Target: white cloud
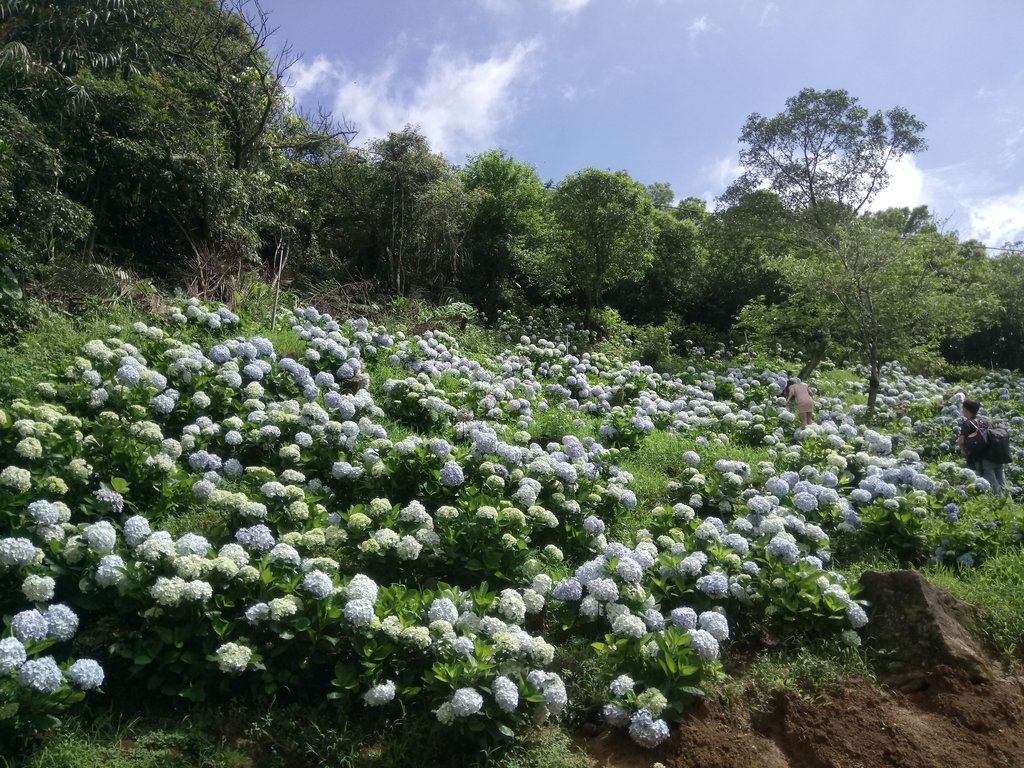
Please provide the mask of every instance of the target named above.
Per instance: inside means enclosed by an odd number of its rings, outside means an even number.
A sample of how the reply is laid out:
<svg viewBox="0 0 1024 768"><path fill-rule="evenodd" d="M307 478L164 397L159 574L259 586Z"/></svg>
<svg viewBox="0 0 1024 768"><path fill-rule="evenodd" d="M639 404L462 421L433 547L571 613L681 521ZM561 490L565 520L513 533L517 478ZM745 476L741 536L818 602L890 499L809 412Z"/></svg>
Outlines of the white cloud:
<svg viewBox="0 0 1024 768"><path fill-rule="evenodd" d="M518 0L479 0L480 4L486 9L499 14L510 14L517 9Z"/></svg>
<svg viewBox="0 0 1024 768"><path fill-rule="evenodd" d="M929 202L926 192L926 186L929 182L924 171L919 168L912 157L906 156L895 163L891 170L889 185L880 191L867 207L873 211L904 207L913 208Z"/></svg>
<svg viewBox="0 0 1024 768"><path fill-rule="evenodd" d="M537 39L519 43L503 53L493 53L488 59L474 60L440 46L433 50L425 66L422 82L403 89L408 74L398 72L398 63L393 59L376 72L353 77L348 73L339 74L334 108L357 126L359 142L381 137L391 131L401 130L407 124L417 125L430 141L432 148L457 160L462 154L487 148L494 143L499 128L512 119L518 106L514 91L515 85L530 75L542 46Z"/></svg>
<svg viewBox="0 0 1024 768"><path fill-rule="evenodd" d="M768 2L762 10L758 26L762 27L773 26L779 10L777 5L773 2Z"/></svg>
<svg viewBox="0 0 1024 768"><path fill-rule="evenodd" d="M702 17L695 18L687 28L691 41L693 41L700 35L706 32L711 28L706 16L700 16Z"/></svg>
<svg viewBox="0 0 1024 768"><path fill-rule="evenodd" d="M567 101L573 101L577 98L578 94L577 88L574 86L568 86L562 89L562 98Z"/></svg>
<svg viewBox="0 0 1024 768"><path fill-rule="evenodd" d="M707 201L713 200L724 192L726 188L742 174L743 169L738 160L738 153L732 152L704 165L699 172L698 179L708 186L697 195Z"/></svg>
<svg viewBox="0 0 1024 768"><path fill-rule="evenodd" d="M559 15L564 16L573 16L577 14L592 1L590 0L547 0L554 12Z"/></svg>
<svg viewBox="0 0 1024 768"><path fill-rule="evenodd" d="M1024 239L1024 186L1015 192L1007 194L976 200L968 204L970 220L970 236L979 240L987 245L1000 246L1007 242L1016 242Z"/></svg>
<svg viewBox="0 0 1024 768"><path fill-rule="evenodd" d="M591 0L535 0L536 4L548 10L557 16L568 19L575 16L593 1ZM476 0L485 9L496 14L509 15L525 9L526 3L522 0Z"/></svg>
<svg viewBox="0 0 1024 768"><path fill-rule="evenodd" d="M317 56L310 65L301 60L296 63L289 72L290 78L290 84L288 90L294 100L298 101L304 96L332 80L336 74L334 65L325 57Z"/></svg>

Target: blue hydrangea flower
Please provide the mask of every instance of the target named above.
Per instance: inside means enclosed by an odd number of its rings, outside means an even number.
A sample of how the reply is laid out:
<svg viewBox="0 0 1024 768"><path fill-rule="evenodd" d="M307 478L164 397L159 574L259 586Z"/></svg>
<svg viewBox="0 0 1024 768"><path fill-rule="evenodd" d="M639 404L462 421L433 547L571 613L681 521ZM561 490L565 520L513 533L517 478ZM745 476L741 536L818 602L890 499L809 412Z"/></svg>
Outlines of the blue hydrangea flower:
<svg viewBox="0 0 1024 768"><path fill-rule="evenodd" d="M32 609L20 612L13 617L11 626L14 636L22 642L33 641L40 641L45 640L49 632L49 626L47 620L38 610Z"/></svg>
<svg viewBox="0 0 1024 768"><path fill-rule="evenodd" d="M672 610L670 616L672 623L677 627L690 630L695 629L697 625L697 614L692 608L683 606Z"/></svg>
<svg viewBox="0 0 1024 768"><path fill-rule="evenodd" d="M68 678L74 686L82 690L91 690L100 687L104 680L104 671L99 663L91 659L79 659L68 668Z"/></svg>
<svg viewBox="0 0 1024 768"><path fill-rule="evenodd" d="M25 647L21 641L15 637L7 637L0 640L0 675L5 675L19 668L27 660L27 653Z"/></svg>
<svg viewBox="0 0 1024 768"><path fill-rule="evenodd" d="M348 602L344 609L344 618L356 626L366 626L372 623L375 616L375 610L374 605L370 600L362 599L355 599Z"/></svg>
<svg viewBox="0 0 1024 768"><path fill-rule="evenodd" d="M304 577L301 583L300 588L318 599L324 599L330 596L333 592L334 586L331 577L319 570L310 570Z"/></svg>
<svg viewBox="0 0 1024 768"><path fill-rule="evenodd" d="M719 646L718 642L708 631L701 629L696 629L690 631L691 641L692 645L704 661L713 661L717 659L719 654Z"/></svg>
<svg viewBox="0 0 1024 768"><path fill-rule="evenodd" d="M795 563L799 555L799 549L795 543L781 536L775 536L769 543L765 550L768 554L781 560L787 564L791 564Z"/></svg>
<svg viewBox="0 0 1024 768"><path fill-rule="evenodd" d="M443 484L449 487L457 487L462 485L465 481L464 474L461 466L456 461L447 461L440 471L440 479Z"/></svg>
<svg viewBox="0 0 1024 768"><path fill-rule="evenodd" d="M451 706L456 717L467 717L479 713L483 705L483 698L477 691L471 688L465 687L455 691L451 700Z"/></svg>
<svg viewBox="0 0 1024 768"><path fill-rule="evenodd" d="M519 702L519 690L517 685L510 679L504 676L498 676L494 681L492 689L495 700L501 710L505 712L513 712L518 708Z"/></svg>
<svg viewBox="0 0 1024 768"><path fill-rule="evenodd" d="M235 533L235 538L238 543L258 551L265 551L269 550L274 546L275 542L273 535L268 527L262 524L258 524L250 527L240 529Z"/></svg>
<svg viewBox="0 0 1024 768"><path fill-rule="evenodd" d="M718 572L713 572L698 579L696 583L697 588L706 594L711 597L722 597L728 592L728 579L725 574Z"/></svg>
<svg viewBox="0 0 1024 768"><path fill-rule="evenodd" d="M42 658L29 660L22 664L18 676L18 681L24 686L40 692L49 693L56 691L63 684L63 674L53 657L48 656Z"/></svg>
<svg viewBox="0 0 1024 768"><path fill-rule="evenodd" d="M560 581L555 587L552 593L553 598L563 601L577 601L581 599L583 589L579 580L574 577L568 577Z"/></svg>
<svg viewBox="0 0 1024 768"><path fill-rule="evenodd" d="M653 749L669 738L669 727L663 719L655 719L647 709L641 709L632 716L629 727L629 733L634 742L645 748Z"/></svg>
<svg viewBox="0 0 1024 768"><path fill-rule="evenodd" d="M701 629L705 630L720 642L728 639L730 634L727 618L722 614L712 611L707 611L700 614L699 619L699 625Z"/></svg>
<svg viewBox="0 0 1024 768"><path fill-rule="evenodd" d="M36 549L32 541L26 538L15 537L0 540L0 563L6 566L15 567L29 564L35 559Z"/></svg>
<svg viewBox="0 0 1024 768"><path fill-rule="evenodd" d="M48 636L60 641L66 641L71 639L77 631L79 624L79 618L71 608L62 604L54 604L48 607L44 616L48 626Z"/></svg>
<svg viewBox="0 0 1024 768"><path fill-rule="evenodd" d="M115 513L120 514L123 510L123 496L118 492L108 489L101 488L93 492L94 498L103 503L109 504ZM113 544L112 545L106 549L112 548Z"/></svg>
<svg viewBox="0 0 1024 768"><path fill-rule="evenodd" d="M396 687L394 681L385 681L385 682L374 686L363 695L364 700L368 706L381 706L388 703L394 699L396 694Z"/></svg>
<svg viewBox="0 0 1024 768"><path fill-rule="evenodd" d="M621 698L634 691L635 681L629 675L620 675L613 680L609 686L609 690L612 695L618 698Z"/></svg>

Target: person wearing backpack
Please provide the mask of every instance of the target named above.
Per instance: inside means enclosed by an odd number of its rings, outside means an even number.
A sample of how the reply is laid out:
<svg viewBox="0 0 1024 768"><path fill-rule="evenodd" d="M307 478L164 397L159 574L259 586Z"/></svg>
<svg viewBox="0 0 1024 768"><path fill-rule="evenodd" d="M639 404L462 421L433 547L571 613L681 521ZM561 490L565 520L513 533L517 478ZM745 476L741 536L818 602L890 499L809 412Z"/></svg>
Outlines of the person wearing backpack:
<svg viewBox="0 0 1024 768"><path fill-rule="evenodd" d="M960 425L960 435L958 441L961 453L965 458L967 467L988 481L994 493L1001 494L1006 483L1001 454L1006 430L999 429L999 446L993 446L995 430L987 417L977 415L981 407L981 402L968 399L963 402L962 409L963 420Z"/></svg>

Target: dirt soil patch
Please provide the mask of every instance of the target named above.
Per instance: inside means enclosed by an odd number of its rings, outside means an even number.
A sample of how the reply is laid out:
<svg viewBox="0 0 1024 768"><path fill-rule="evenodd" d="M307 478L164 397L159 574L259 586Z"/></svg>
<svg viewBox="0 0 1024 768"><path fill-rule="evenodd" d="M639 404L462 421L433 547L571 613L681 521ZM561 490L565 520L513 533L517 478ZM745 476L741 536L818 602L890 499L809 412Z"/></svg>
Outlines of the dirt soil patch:
<svg viewBox="0 0 1024 768"><path fill-rule="evenodd" d="M640 752L624 734L604 734L586 740L595 768L649 768L657 760L669 768L938 768L983 768L998 766L1024 767L1024 678L1001 678L985 683L973 684L964 672L941 667L932 672L926 689L912 693L888 693L863 680L850 680L811 701L789 691L778 693L763 711L754 711L742 704L726 706L713 701L697 706L669 743L654 752Z"/></svg>

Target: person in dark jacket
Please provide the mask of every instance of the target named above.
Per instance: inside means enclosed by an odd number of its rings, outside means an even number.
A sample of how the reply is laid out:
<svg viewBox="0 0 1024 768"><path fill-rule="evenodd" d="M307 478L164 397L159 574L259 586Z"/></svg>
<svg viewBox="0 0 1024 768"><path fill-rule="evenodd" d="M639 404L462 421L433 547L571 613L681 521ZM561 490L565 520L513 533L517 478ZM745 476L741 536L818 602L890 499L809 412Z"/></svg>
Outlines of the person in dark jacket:
<svg viewBox="0 0 1024 768"><path fill-rule="evenodd" d="M965 459L967 467L988 481L994 493L1001 494L1006 483L1003 466L986 458L984 447L971 451L971 445L977 442L976 438L982 433L986 433L991 427L991 421L985 416L980 416L981 402L968 399L963 402L962 411L963 420L960 425L960 434L958 441L961 454Z"/></svg>

